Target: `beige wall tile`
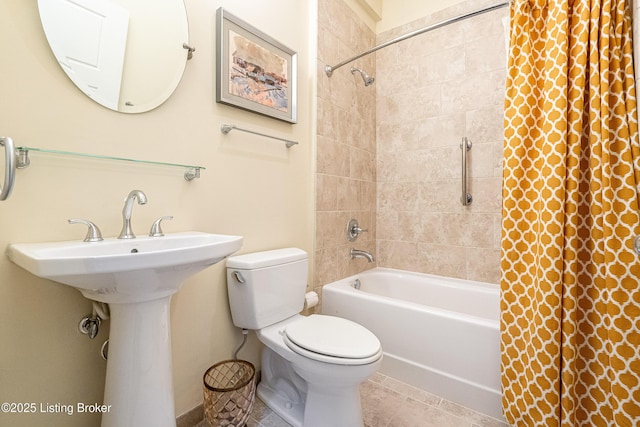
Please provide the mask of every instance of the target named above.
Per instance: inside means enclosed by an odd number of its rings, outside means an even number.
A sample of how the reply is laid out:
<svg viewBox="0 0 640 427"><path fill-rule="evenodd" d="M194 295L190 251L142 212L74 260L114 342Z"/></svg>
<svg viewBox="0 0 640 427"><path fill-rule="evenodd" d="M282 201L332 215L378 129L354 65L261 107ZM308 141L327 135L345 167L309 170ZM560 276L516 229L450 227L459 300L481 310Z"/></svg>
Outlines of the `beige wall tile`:
<svg viewBox="0 0 640 427"><path fill-rule="evenodd" d="M496 255L500 231L503 106L506 56L502 18L509 13L505 8L439 29L390 46L336 71L333 76L318 83L319 110L317 164L318 186L326 195L317 197L318 211L317 248L323 252L315 258L320 262L334 262L335 268L318 265L319 279L340 278L373 266L362 260L348 260L350 247L369 250L377 255L377 265L394 268L479 280L497 281L498 264ZM320 0L319 54L340 61L373 45L376 38L340 0ZM460 141L465 135L474 142L469 157L469 187L475 199L471 206L463 207L459 201L461 192ZM379 42L454 15L474 5L468 2L377 36ZM350 215L369 224L375 232L351 245L342 234ZM349 73L350 65L360 67L377 78L374 86L364 87L360 76Z"/></svg>
<svg viewBox="0 0 640 427"><path fill-rule="evenodd" d="M332 211L337 209L338 179L336 176L321 174L316 174L316 209L319 211Z"/></svg>
<svg viewBox="0 0 640 427"><path fill-rule="evenodd" d="M349 70L351 66L362 68L366 73L375 76L376 56L370 55L335 71L331 79L323 73L319 74L318 93L318 133L317 159L318 191L327 191L326 195L317 197L316 247L317 251L315 284L321 285L375 266L361 259L351 260L348 252L353 247L375 253L376 217L376 149L376 86L365 87L359 74L352 75ZM332 66L348 57L372 47L375 43L375 35L342 0L320 0L318 4L319 22L319 49L321 58L330 58ZM358 219L362 228L369 228L370 232L360 236L357 242L350 244L346 237L347 222L352 218Z"/></svg>
<svg viewBox="0 0 640 427"><path fill-rule="evenodd" d="M389 267L470 279L497 281L498 263L494 253L500 232L501 186L503 107L506 56L502 18L509 12L505 9L441 28L389 47L384 55L379 55L376 67L380 77L390 80L378 84L377 114L378 152L377 156L379 265ZM474 145L468 156L469 190L475 199L472 205L464 208L460 202L461 188L460 142L463 136L469 137ZM435 18L427 17L416 21L415 28ZM450 10L441 13L452 15L457 12Z"/></svg>
<svg viewBox="0 0 640 427"><path fill-rule="evenodd" d="M328 138L317 137L317 173L321 173L339 176L349 176L350 165L349 150L348 146L345 145Z"/></svg>

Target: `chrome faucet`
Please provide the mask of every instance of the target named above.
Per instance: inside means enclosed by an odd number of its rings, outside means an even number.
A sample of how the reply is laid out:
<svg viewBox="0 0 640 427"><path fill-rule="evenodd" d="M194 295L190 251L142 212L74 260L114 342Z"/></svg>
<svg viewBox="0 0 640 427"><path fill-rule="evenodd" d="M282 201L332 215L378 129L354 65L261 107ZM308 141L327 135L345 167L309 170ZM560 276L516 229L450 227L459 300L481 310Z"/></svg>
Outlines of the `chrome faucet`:
<svg viewBox="0 0 640 427"><path fill-rule="evenodd" d="M129 194L125 200L125 204L122 211L123 221L123 226L119 236L117 237L120 239L131 239L136 237L133 232L131 228L131 219L134 200L138 200L138 204L143 205L147 203L147 198L145 194L140 190L132 190Z"/></svg>
<svg viewBox="0 0 640 427"><path fill-rule="evenodd" d="M354 249L351 249L350 253L351 257L351 259L360 258L366 258L370 264L374 262L374 256L370 253L366 251Z"/></svg>

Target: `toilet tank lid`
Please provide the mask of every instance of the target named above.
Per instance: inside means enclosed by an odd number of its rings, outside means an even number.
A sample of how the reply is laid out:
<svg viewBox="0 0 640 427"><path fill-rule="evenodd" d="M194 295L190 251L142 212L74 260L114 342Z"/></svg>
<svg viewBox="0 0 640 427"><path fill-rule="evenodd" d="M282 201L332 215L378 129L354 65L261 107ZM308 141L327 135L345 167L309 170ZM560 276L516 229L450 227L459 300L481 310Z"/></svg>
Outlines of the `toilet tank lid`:
<svg viewBox="0 0 640 427"><path fill-rule="evenodd" d="M295 248L284 248L282 249L272 250L246 254L229 257L226 262L227 268L242 269L255 269L279 265L302 260L307 259L307 253L301 249Z"/></svg>

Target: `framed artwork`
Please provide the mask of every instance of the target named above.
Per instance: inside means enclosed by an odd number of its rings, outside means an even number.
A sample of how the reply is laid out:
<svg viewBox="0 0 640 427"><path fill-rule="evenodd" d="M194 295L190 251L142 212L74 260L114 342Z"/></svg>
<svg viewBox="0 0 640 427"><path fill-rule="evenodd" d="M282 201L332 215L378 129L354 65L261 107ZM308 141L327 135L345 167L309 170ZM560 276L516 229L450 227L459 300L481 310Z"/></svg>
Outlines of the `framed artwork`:
<svg viewBox="0 0 640 427"><path fill-rule="evenodd" d="M216 102L233 106L292 123L296 123L297 53L240 19L227 12L222 8L218 8L216 15L217 34L216 49Z"/></svg>

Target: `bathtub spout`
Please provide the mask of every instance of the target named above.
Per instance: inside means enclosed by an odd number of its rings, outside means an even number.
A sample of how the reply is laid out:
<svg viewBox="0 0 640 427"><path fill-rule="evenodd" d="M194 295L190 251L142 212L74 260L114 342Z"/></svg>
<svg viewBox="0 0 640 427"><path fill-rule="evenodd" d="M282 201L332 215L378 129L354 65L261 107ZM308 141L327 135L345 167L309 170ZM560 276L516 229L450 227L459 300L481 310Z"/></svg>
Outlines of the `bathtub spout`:
<svg viewBox="0 0 640 427"><path fill-rule="evenodd" d="M366 258L370 264L374 262L374 256L370 253L366 251L354 249L351 249L350 253L351 257L351 259L360 258Z"/></svg>

